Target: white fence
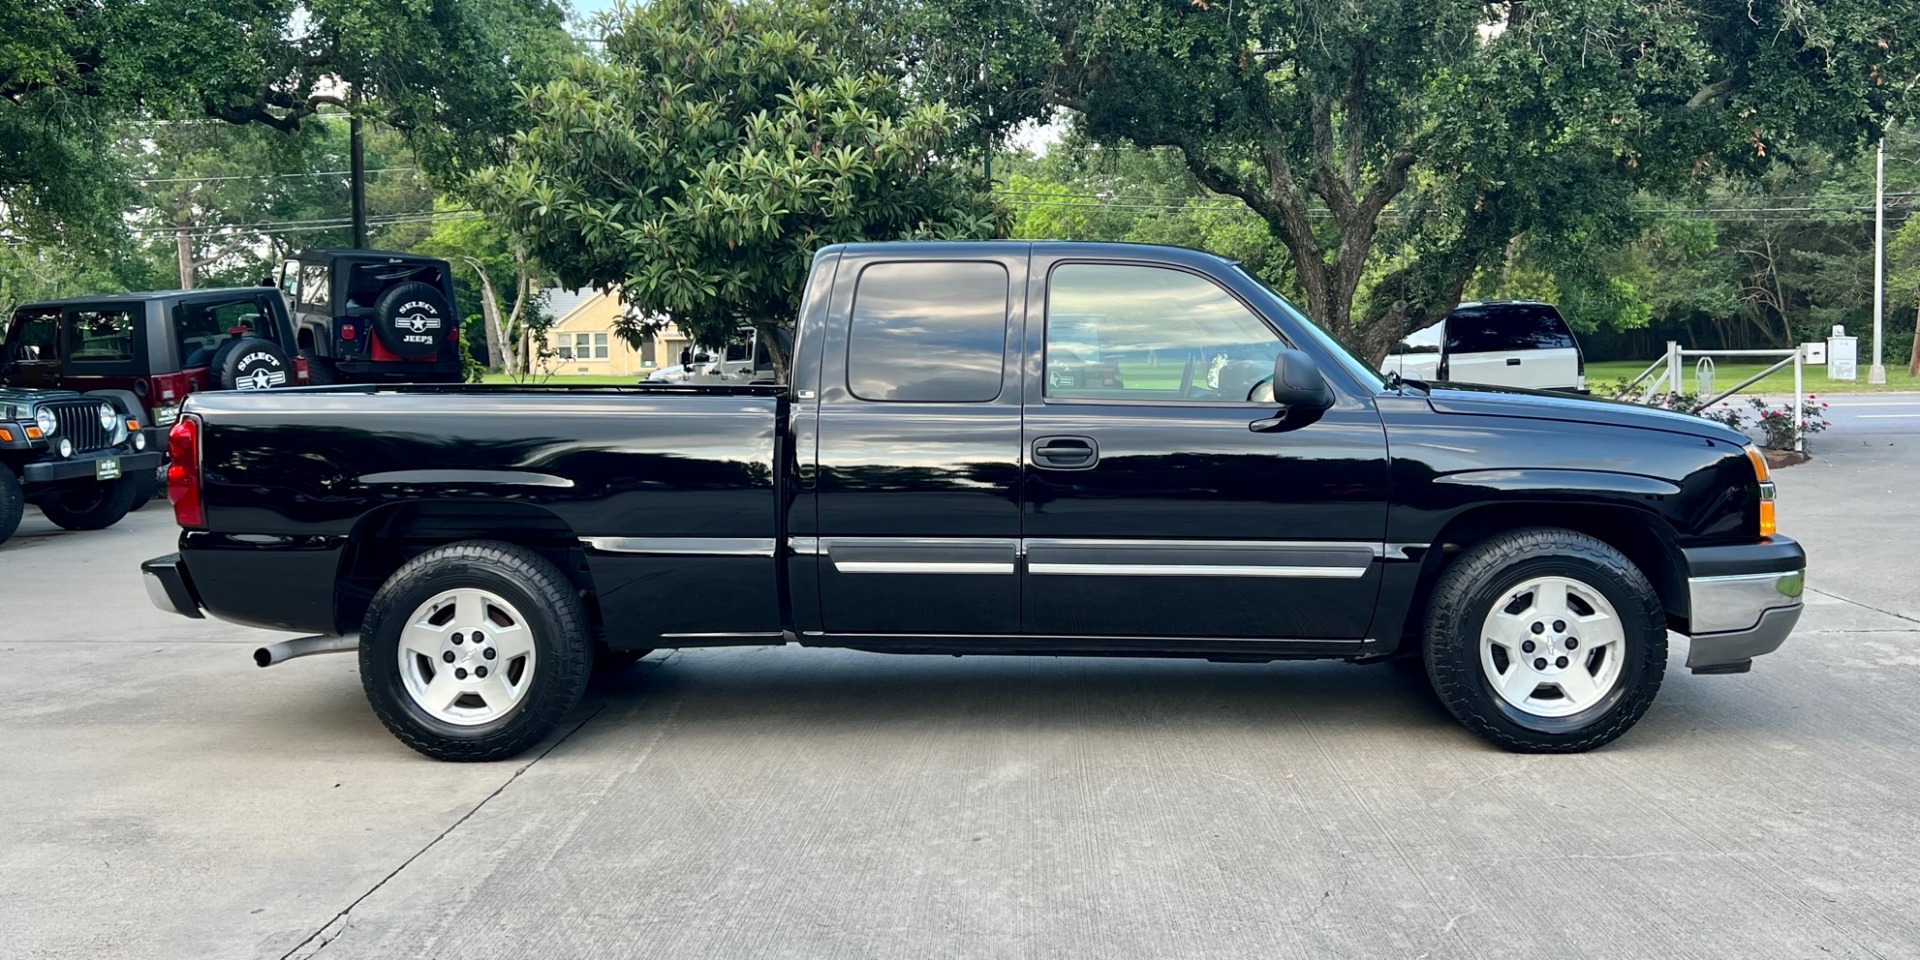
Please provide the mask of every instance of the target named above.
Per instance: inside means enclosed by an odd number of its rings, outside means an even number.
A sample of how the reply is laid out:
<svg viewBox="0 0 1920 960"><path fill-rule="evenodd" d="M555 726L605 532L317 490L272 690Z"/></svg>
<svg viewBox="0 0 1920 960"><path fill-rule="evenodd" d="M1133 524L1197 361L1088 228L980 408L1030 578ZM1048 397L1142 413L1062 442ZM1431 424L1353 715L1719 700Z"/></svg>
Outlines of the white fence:
<svg viewBox="0 0 1920 960"><path fill-rule="evenodd" d="M1677 342L1668 341L1666 354L1629 382L1615 398L1624 397L1646 382L1641 394L1642 403L1661 393L1684 393L1684 363L1686 358L1703 358L1695 375L1703 395L1712 389L1712 357L1752 357L1781 359L1730 388L1710 397L1703 396L1699 407L1703 410L1734 395L1771 374L1789 365L1793 367L1794 397L1790 413L1794 434L1794 451L1803 450L1803 407L1806 397L1803 378L1803 355L1801 349L1745 350L1684 350ZM1702 371L1709 374L1703 382L1699 376Z"/></svg>

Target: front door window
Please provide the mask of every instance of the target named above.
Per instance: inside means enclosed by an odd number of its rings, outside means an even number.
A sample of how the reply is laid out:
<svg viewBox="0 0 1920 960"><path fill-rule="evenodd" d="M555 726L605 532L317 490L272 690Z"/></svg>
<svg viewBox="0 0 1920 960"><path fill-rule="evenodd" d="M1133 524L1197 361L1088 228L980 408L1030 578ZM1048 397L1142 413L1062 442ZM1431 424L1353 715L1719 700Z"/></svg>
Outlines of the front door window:
<svg viewBox="0 0 1920 960"><path fill-rule="evenodd" d="M1206 278L1178 270L1129 264L1063 264L1052 272L1048 302L1044 392L1049 399L1251 403L1260 401L1259 388L1270 379L1275 358L1283 345L1278 336L1243 304Z"/></svg>

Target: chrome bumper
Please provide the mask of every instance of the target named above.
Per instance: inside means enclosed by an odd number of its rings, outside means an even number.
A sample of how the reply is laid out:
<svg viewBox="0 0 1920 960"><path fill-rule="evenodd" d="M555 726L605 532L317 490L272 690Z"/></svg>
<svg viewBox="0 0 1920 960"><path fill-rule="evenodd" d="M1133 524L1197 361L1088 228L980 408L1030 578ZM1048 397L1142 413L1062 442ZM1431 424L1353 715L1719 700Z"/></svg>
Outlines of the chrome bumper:
<svg viewBox="0 0 1920 960"><path fill-rule="evenodd" d="M1689 579L1691 636L1687 666L1697 673L1735 673L1750 670L1752 658L1778 650L1797 623L1803 610L1804 569L1761 573L1700 577Z"/></svg>
<svg viewBox="0 0 1920 960"><path fill-rule="evenodd" d="M198 619L204 618L199 599L187 575L179 554L175 553L145 561L142 565L143 578L150 601L163 611Z"/></svg>

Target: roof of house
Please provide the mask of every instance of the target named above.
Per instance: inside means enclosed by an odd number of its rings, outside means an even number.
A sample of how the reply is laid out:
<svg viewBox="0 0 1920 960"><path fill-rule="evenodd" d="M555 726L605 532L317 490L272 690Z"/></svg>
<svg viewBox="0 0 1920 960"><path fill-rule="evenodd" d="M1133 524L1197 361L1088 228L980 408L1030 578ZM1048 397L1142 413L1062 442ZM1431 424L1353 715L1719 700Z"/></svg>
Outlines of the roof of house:
<svg viewBox="0 0 1920 960"><path fill-rule="evenodd" d="M569 290L558 287L545 289L545 312L558 323L563 321L583 306L606 295L601 291L590 287Z"/></svg>

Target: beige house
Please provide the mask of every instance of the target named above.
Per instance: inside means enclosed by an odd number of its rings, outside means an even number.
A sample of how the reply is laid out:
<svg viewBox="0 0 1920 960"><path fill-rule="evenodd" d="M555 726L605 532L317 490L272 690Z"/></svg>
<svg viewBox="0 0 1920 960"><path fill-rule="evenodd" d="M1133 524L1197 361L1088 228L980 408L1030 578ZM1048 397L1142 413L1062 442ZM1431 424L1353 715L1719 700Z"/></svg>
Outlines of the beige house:
<svg viewBox="0 0 1920 960"><path fill-rule="evenodd" d="M616 294L588 288L573 290L554 288L545 291L545 313L555 319L548 335L553 354L546 364L554 375L625 376L642 377L656 369L678 364L681 351L690 344L687 338L670 322L636 350L614 331L615 324L627 310Z"/></svg>

